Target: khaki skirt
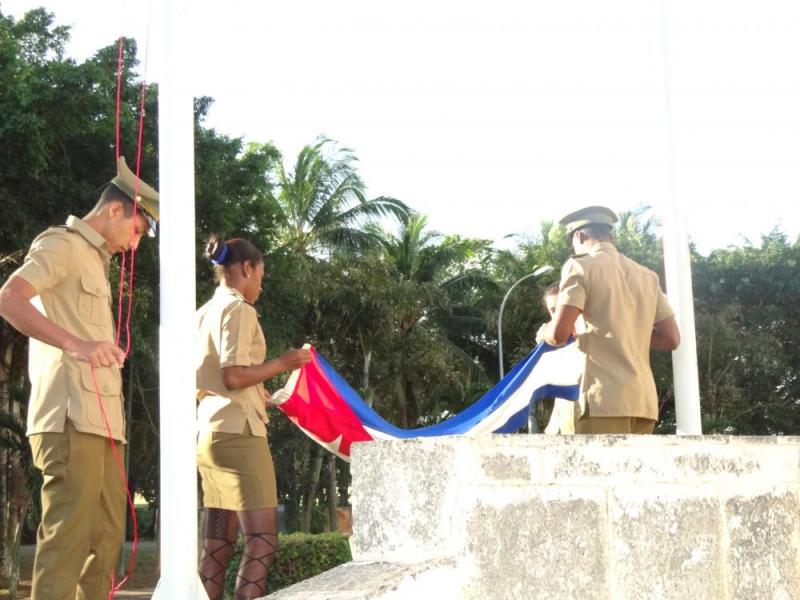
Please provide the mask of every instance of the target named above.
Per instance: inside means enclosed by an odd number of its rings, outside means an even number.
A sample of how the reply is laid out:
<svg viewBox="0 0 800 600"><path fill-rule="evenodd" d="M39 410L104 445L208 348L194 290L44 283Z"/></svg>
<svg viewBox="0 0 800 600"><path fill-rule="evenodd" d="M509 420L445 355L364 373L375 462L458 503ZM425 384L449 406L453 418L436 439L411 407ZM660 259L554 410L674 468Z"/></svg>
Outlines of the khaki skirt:
<svg viewBox="0 0 800 600"><path fill-rule="evenodd" d="M276 481L273 463L266 437L220 432L198 432L197 461L202 483L204 507L240 511L249 511L277 507Z"/></svg>

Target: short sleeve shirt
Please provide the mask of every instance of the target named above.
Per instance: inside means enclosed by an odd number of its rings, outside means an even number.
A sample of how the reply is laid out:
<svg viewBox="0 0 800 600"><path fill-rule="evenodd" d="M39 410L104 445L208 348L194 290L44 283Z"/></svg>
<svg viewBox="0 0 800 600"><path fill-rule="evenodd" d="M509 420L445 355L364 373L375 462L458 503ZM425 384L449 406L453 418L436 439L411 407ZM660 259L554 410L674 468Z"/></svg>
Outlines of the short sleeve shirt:
<svg viewBox="0 0 800 600"><path fill-rule="evenodd" d="M47 318L78 338L91 341L115 341L115 331L111 305L111 292L108 277L110 254L104 238L83 220L70 215L64 227L52 227L34 239L23 265L10 277L21 277L36 290ZM78 431L104 436L109 435L102 415L105 411L113 438L124 441L125 428L120 370L116 366L91 368L89 363L74 359L60 349L31 338L29 349L29 370L31 389L27 426L28 435L50 432L63 432L66 418Z"/></svg>
<svg viewBox="0 0 800 600"><path fill-rule="evenodd" d="M249 366L263 363L267 353L266 341L260 325L257 312L237 290L220 284L211 299L197 311L197 350L196 365L198 409L198 430L243 434L248 432L256 436L266 436L267 415L261 389L261 384L238 390L230 390L223 384L222 368L234 366Z"/></svg>
<svg viewBox="0 0 800 600"><path fill-rule="evenodd" d="M653 324L674 315L655 273L619 253L612 244L604 242L594 246L588 254L568 259L562 270L558 304L573 306L581 310L586 324L586 332L578 336L579 349L585 354L585 365L582 376L580 400L582 412L587 411L593 417L636 417L658 420L658 407L656 389L650 365L650 343Z"/></svg>

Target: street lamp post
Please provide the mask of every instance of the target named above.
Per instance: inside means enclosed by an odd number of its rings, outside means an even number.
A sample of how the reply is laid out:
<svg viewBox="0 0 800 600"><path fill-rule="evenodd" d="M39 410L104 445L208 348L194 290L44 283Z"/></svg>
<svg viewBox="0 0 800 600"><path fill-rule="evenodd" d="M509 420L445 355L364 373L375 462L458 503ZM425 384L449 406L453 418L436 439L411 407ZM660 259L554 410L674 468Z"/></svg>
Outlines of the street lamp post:
<svg viewBox="0 0 800 600"><path fill-rule="evenodd" d="M533 272L522 277L513 284L506 293L502 301L498 317L498 358L500 379L504 378L503 350L502 343L502 320L504 308L509 296L516 286L527 279L531 278L535 278L554 270L553 266L547 265L536 268Z"/></svg>
<svg viewBox="0 0 800 600"><path fill-rule="evenodd" d="M498 319L498 356L500 380L504 377L503 355L502 342L502 318L505 305L510 294L516 286L525 280L531 278L535 278L555 270L551 265L544 265L536 269L531 273L522 277L513 284L506 293L501 304ZM529 433L538 433L538 429L533 414L534 405L532 399L529 405L528 418L528 429Z"/></svg>

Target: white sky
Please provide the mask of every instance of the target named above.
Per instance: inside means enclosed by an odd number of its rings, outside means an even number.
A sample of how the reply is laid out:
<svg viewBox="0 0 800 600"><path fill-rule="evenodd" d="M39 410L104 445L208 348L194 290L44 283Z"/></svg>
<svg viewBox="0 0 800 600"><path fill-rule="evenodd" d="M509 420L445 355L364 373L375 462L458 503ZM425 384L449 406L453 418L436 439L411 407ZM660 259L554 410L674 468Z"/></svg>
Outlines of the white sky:
<svg viewBox="0 0 800 600"><path fill-rule="evenodd" d="M289 160L322 133L356 150L370 195L393 195L430 216L430 225L439 231L498 240L508 233L536 232L540 222L588 204L605 204L620 211L644 204L659 206L671 198L662 24L666 31L674 146L676 197L686 209L690 235L702 251L757 238L777 224L794 239L800 232L800 11L797 0L664 0L664 20L660 0L526 0L408 0L390 3L372 0L195 1L185 19L194 34L186 62L196 95L211 95L217 100L207 125L251 141L273 141ZM80 0L0 0L0 12L17 16L40 4L56 14L57 22L73 26L70 53L81 60L123 32L144 44L150 2ZM147 79L157 81L160 68L160 2L152 2L152 30Z"/></svg>

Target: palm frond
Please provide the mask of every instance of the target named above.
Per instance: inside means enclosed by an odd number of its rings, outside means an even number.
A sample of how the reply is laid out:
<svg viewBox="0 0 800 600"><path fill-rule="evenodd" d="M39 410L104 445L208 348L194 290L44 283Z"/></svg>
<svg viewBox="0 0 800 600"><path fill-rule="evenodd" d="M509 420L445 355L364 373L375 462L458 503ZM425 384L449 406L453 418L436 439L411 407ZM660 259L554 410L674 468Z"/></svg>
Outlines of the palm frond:
<svg viewBox="0 0 800 600"><path fill-rule="evenodd" d="M476 269L470 269L448 279L441 283L441 287L450 287L458 289L478 289L496 292L500 290L500 287L494 279L484 271Z"/></svg>
<svg viewBox="0 0 800 600"><path fill-rule="evenodd" d="M328 229L319 233L319 242L326 247L336 249L357 253L363 253L375 248L379 247L380 243L370 232L362 229L347 227L337 227Z"/></svg>
<svg viewBox="0 0 800 600"><path fill-rule="evenodd" d="M374 219L389 216L397 218L399 220L408 214L410 209L405 203L397 199L385 196L381 196L359 203L340 213L339 218L342 222L349 223L359 219Z"/></svg>

